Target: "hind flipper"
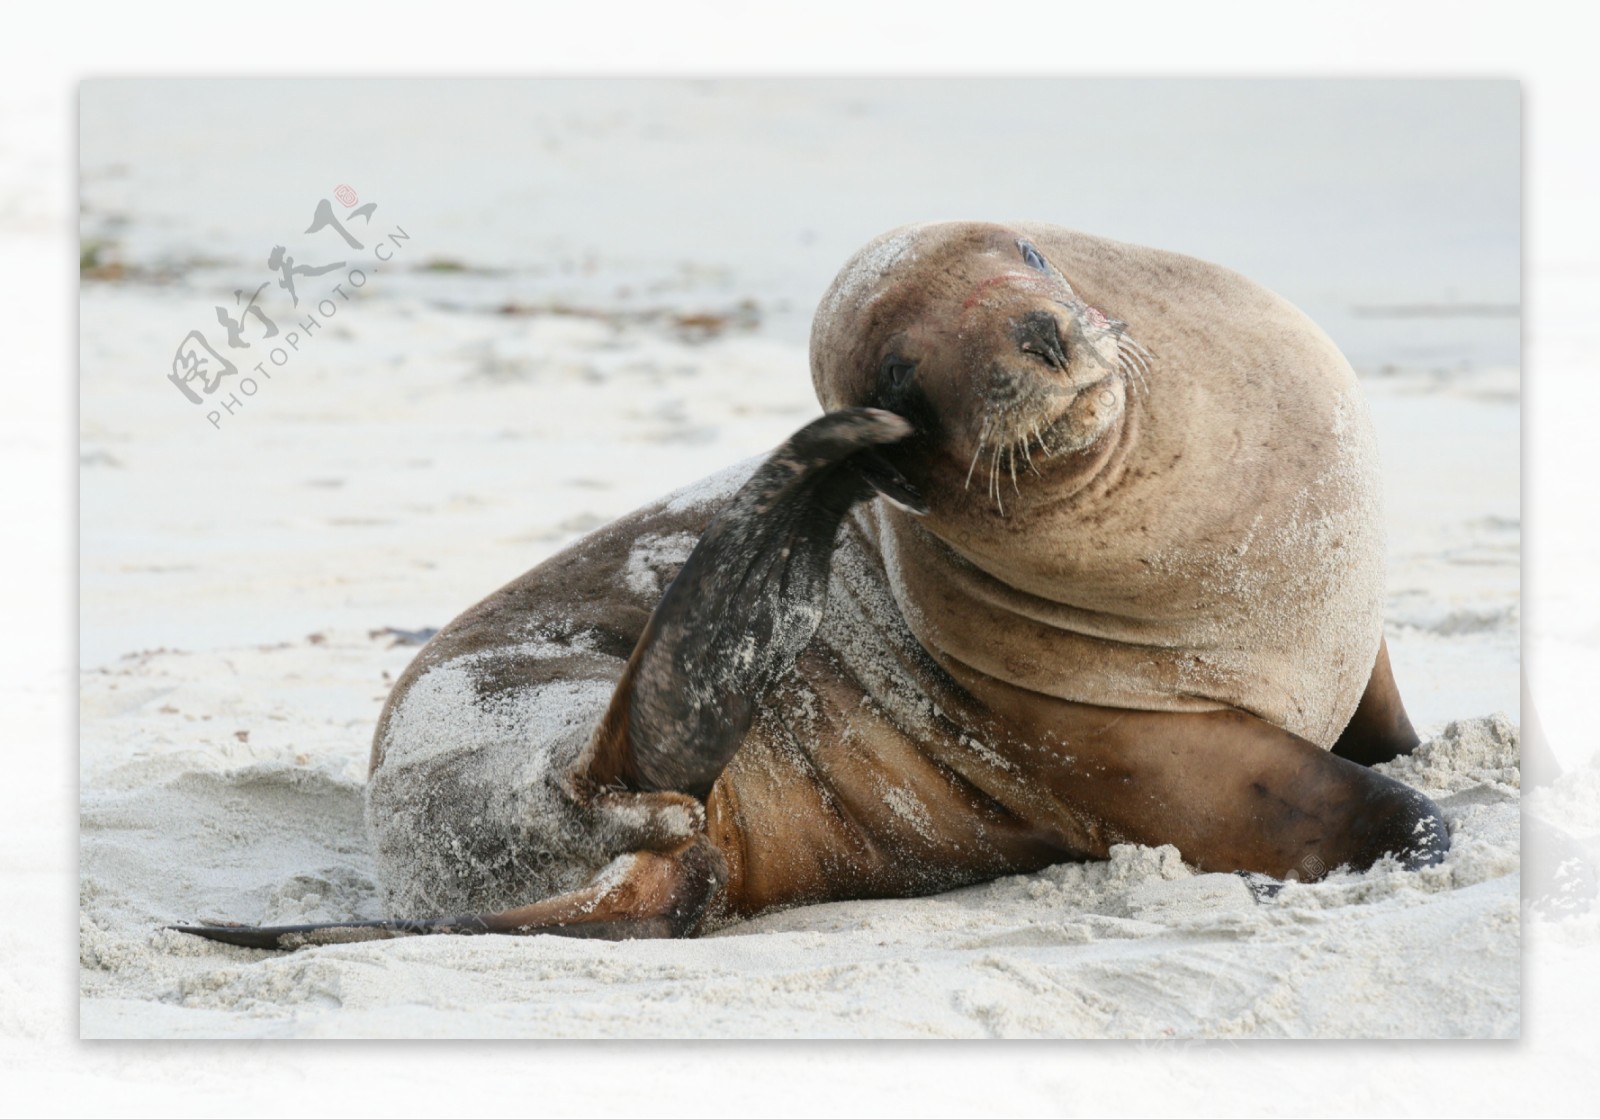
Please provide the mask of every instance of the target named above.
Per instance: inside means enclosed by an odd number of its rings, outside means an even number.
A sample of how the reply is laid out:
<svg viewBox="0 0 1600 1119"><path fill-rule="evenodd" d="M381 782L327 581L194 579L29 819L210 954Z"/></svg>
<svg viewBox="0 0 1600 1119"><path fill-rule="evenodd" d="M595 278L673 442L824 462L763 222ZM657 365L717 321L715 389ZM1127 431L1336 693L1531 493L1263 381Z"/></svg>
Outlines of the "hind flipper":
<svg viewBox="0 0 1600 1119"><path fill-rule="evenodd" d="M423 935L546 934L613 940L684 937L693 933L726 879L726 863L703 835L668 853L642 851L618 857L581 889L518 908L494 913L425 920L390 919L287 926L256 927L223 923L168 927L174 930L242 947L277 950Z"/></svg>
<svg viewBox="0 0 1600 1119"><path fill-rule="evenodd" d="M879 491L914 507L918 496L874 449L907 437L913 429L902 417L876 409L849 409L824 415L795 434L756 471L707 529L656 608L629 661L595 737L574 770L575 782L596 789L608 786L647 791L673 790L704 798L737 749L760 702L811 639L821 621L838 527L851 506Z"/></svg>
<svg viewBox="0 0 1600 1119"><path fill-rule="evenodd" d="M312 945L348 943L441 933L481 933L489 930L465 926L465 918L433 920L410 920L394 919L280 926L253 926L224 922L207 922L193 926L171 925L167 929L237 946L268 950L289 950Z"/></svg>

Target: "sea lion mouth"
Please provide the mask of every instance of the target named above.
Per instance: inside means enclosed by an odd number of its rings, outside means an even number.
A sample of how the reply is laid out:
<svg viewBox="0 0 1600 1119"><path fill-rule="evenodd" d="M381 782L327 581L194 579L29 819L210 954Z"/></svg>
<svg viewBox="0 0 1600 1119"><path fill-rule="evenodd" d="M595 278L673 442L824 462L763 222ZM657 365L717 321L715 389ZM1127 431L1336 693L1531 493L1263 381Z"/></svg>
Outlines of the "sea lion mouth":
<svg viewBox="0 0 1600 1119"><path fill-rule="evenodd" d="M1057 454L1081 448L1072 445L1080 439L1082 433L1076 430L1080 424L1074 414L1076 406L1089 394L1105 394L1113 392L1113 384L1120 379L1126 390L1127 383L1118 371L1110 371L1098 379L1074 390L1058 412L1055 418L1039 428L1038 439L1040 450L1048 457L1053 457ZM1106 400L1106 405L1114 404L1114 400Z"/></svg>
<svg viewBox="0 0 1600 1119"><path fill-rule="evenodd" d="M1115 341L1110 355L1091 348L1093 364L1062 381L1006 378L1004 390L988 399L963 486L970 491L975 479L986 479L986 491L1001 516L1005 515L1005 480L1019 500L1026 475L1043 476L1038 459L1049 460L1086 450L1100 440L1122 414L1130 400L1149 393L1147 375L1155 356L1128 335L1125 322L1103 318L1095 325L1103 330L1102 337ZM986 475L979 467L986 463Z"/></svg>
<svg viewBox="0 0 1600 1119"><path fill-rule="evenodd" d="M1080 449L1093 440L1084 440L1081 421L1075 414L1075 406L1086 391L1108 391L1112 373L1096 382L1067 395L1063 401L1042 415L1044 401L1061 399L1060 390L1053 391L1044 398L1030 401L1030 407L1005 406L993 407L987 411L966 471L964 488L970 490L976 478L984 479L986 493L1000 515L1005 516L1004 480L1009 477L1011 489L1019 499L1022 495L1020 476L1043 474L1036 458L1047 460ZM980 462L986 466L986 473L979 470Z"/></svg>

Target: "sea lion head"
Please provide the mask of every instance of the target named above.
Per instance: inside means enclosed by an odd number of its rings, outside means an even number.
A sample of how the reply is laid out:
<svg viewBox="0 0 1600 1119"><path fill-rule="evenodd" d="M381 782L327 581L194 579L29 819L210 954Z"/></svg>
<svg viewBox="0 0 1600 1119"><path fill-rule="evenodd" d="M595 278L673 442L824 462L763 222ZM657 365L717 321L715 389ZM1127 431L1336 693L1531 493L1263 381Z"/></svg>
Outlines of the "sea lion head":
<svg viewBox="0 0 1600 1119"><path fill-rule="evenodd" d="M991 223L942 223L908 227L881 236L849 260L823 299L811 331L811 374L823 408L875 407L897 412L917 426L917 435L890 453L895 465L928 495L935 511L1005 515L1006 504L1026 510L1030 489L1057 497L1079 477L1090 477L1123 423L1132 396L1140 391L1148 357L1129 335L1126 324L1080 299L1067 276L1024 235ZM1029 485L1025 479L1050 479L1050 485Z"/></svg>
<svg viewBox="0 0 1600 1119"><path fill-rule="evenodd" d="M1131 396L1140 390L1146 356L1122 323L1078 296L1068 276L1023 234L1003 226L983 223L938 223L897 229L868 244L845 265L819 306L811 337L813 382L825 410L868 405L899 413L914 423L916 435L886 455L927 496L933 516L990 517L1025 511L1040 498L1056 500L1093 475L1124 420Z"/></svg>

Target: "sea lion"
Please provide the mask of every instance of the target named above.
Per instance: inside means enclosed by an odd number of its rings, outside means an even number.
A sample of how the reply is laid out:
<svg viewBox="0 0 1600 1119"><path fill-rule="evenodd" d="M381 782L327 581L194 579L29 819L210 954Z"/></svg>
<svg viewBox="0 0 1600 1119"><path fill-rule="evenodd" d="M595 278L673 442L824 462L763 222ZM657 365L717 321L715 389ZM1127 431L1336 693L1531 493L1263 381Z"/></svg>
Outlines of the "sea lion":
<svg viewBox="0 0 1600 1119"><path fill-rule="evenodd" d="M543 932L612 938L684 935L776 907L837 899L924 894L1064 861L1104 857L1115 842L1172 843L1197 868L1309 879L1391 855L1412 868L1442 859L1450 840L1434 804L1367 767L1417 745L1390 670L1381 624L1383 559L1374 440L1351 368L1326 336L1290 304L1224 267L1039 224L937 223L894 230L859 251L822 299L811 336L812 379L825 412L761 463L746 463L600 530L480 602L435 635L396 684L374 734L367 807L391 919L316 926L188 929L230 943L276 948L422 933Z"/></svg>

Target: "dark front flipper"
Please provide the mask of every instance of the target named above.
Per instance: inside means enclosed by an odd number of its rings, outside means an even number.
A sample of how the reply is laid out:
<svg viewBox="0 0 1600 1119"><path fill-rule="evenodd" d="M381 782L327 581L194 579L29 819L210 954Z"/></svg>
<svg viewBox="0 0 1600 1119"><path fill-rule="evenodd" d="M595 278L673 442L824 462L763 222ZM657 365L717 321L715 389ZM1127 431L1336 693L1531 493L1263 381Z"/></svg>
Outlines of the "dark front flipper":
<svg viewBox="0 0 1600 1119"><path fill-rule="evenodd" d="M851 506L877 492L916 508L918 495L875 449L910 435L910 423L891 413L873 409L850 409L829 414L801 429L763 464L711 524L657 606L619 682L607 714L578 769L577 782L653 791L675 790L705 797L749 730L756 707L813 637L823 615L831 562L840 523Z"/></svg>
<svg viewBox="0 0 1600 1119"><path fill-rule="evenodd" d="M1207 871L1249 871L1281 878L1315 879L1340 866L1366 869L1388 854L1407 869L1441 862L1451 842L1442 813L1423 793L1238 709L1198 713L1141 711L1041 700L1037 694L970 674L961 681L992 708L1004 704L1022 741L1052 743L1052 749L1033 752L1026 779L1003 793L1008 807L1039 820L1037 789L1053 796L1061 846L1082 856L1105 857L1114 843L1174 844L1187 862Z"/></svg>
<svg viewBox="0 0 1600 1119"><path fill-rule="evenodd" d="M1386 644L1382 639L1375 663L1357 710L1333 747L1331 753L1362 765L1369 766L1393 760L1397 756L1408 755L1421 743L1402 704L1393 676Z"/></svg>
<svg viewBox="0 0 1600 1119"><path fill-rule="evenodd" d="M710 842L702 835L668 852L643 851L619 857L582 889L502 912L425 920L391 919L261 927L219 923L170 927L178 931L229 944L276 951L424 935L545 934L613 940L691 936L726 879L726 864Z"/></svg>
<svg viewBox="0 0 1600 1119"><path fill-rule="evenodd" d="M1076 761L1084 773L1075 791L1082 804L1127 839L1149 844L1174 843L1187 861L1209 871L1243 870L1313 881L1339 866L1365 869L1387 855L1410 870L1442 861L1451 841L1441 811L1423 793L1240 711L1188 715L1152 712L1121 712L1098 717L1084 707L1075 717Z"/></svg>

